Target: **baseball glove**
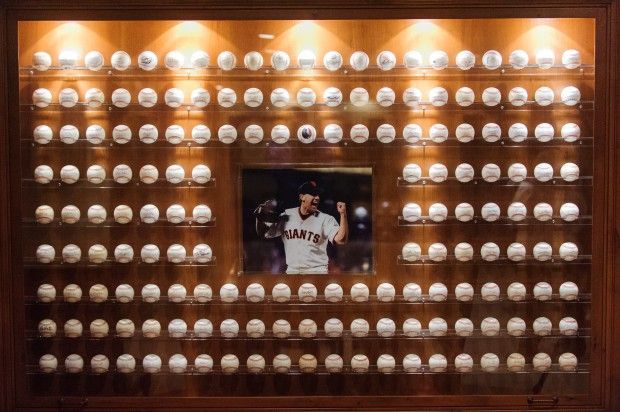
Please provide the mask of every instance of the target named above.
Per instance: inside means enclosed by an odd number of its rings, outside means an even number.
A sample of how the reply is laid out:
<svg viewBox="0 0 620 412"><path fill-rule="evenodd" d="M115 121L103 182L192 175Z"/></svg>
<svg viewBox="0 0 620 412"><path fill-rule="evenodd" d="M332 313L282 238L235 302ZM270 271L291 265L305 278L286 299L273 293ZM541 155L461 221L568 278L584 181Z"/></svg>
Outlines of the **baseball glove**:
<svg viewBox="0 0 620 412"><path fill-rule="evenodd" d="M273 199L269 199L261 203L254 209L253 214L255 218L261 222L268 223L276 223L279 219L281 212L282 212L277 200Z"/></svg>

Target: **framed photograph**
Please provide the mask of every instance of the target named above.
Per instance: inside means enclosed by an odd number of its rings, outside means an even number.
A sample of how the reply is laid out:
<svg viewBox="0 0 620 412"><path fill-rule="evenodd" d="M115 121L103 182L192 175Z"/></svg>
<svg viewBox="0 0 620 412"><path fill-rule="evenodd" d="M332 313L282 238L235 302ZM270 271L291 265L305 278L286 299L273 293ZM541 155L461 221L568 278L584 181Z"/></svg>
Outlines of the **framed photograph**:
<svg viewBox="0 0 620 412"><path fill-rule="evenodd" d="M320 167L290 166L279 168L250 166L241 169L243 273L296 274L373 274L373 171L372 167Z"/></svg>

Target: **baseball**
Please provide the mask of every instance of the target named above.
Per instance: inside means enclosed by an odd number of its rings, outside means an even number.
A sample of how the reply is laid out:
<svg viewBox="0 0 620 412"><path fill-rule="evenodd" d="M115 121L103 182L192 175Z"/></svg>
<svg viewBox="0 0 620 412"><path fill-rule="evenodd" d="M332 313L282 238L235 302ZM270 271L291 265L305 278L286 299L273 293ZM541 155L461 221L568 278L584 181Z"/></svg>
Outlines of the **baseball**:
<svg viewBox="0 0 620 412"><path fill-rule="evenodd" d="M554 102L555 97L554 92L551 88L546 86L542 86L536 90L535 95L535 100L538 105L543 106L547 106Z"/></svg>
<svg viewBox="0 0 620 412"><path fill-rule="evenodd" d="M254 87L247 89L244 93L243 99L245 104L250 107L257 107L261 105L263 101L263 94L260 89Z"/></svg>
<svg viewBox="0 0 620 412"><path fill-rule="evenodd" d="M195 370L199 373L210 373L213 369L213 361L212 357L206 354L200 354L195 358L194 363Z"/></svg>
<svg viewBox="0 0 620 412"><path fill-rule="evenodd" d="M494 50L486 51L482 57L482 62L485 68L489 70L494 70L500 67L502 63L502 56L498 51Z"/></svg>
<svg viewBox="0 0 620 412"><path fill-rule="evenodd" d="M537 282L533 289L533 293L536 300L542 301L546 301L552 299L553 290L550 284L546 282Z"/></svg>
<svg viewBox="0 0 620 412"><path fill-rule="evenodd" d="M445 261L447 257L447 249L445 245L441 243L432 243L428 249L428 253L429 259L435 262Z"/></svg>
<svg viewBox="0 0 620 412"><path fill-rule="evenodd" d="M527 170L526 166L520 163L514 163L509 166L508 171L508 176L511 181L517 183L521 182L525 180L527 176Z"/></svg>
<svg viewBox="0 0 620 412"><path fill-rule="evenodd" d="M38 327L38 332L41 337L52 337L56 335L57 331L57 326L55 322L53 320L49 319L44 319L39 322Z"/></svg>
<svg viewBox="0 0 620 412"><path fill-rule="evenodd" d="M476 59L474 53L468 50L462 50L457 54L455 59L457 67L462 70L468 70L474 67Z"/></svg>
<svg viewBox="0 0 620 412"><path fill-rule="evenodd" d="M63 290L63 297L65 302L73 303L78 302L81 300L82 296L82 292L81 287L75 284L67 284Z"/></svg>
<svg viewBox="0 0 620 412"><path fill-rule="evenodd" d="M148 303L153 303L159 301L161 294L160 289L157 285L153 284L146 284L141 291L142 300ZM169 327L170 329L170 324Z"/></svg>
<svg viewBox="0 0 620 412"><path fill-rule="evenodd" d="M141 260L145 263L154 263L159 261L160 253L159 249L156 245L152 244L147 244L142 247L141 252Z"/></svg>
<svg viewBox="0 0 620 412"><path fill-rule="evenodd" d="M455 172L455 176L458 181L462 183L466 183L472 181L475 173L473 168L470 164L466 163L461 163L456 167Z"/></svg>
<svg viewBox="0 0 620 412"><path fill-rule="evenodd" d="M194 298L197 302L204 303L208 302L212 300L212 290L210 286L206 284L198 284L194 287L193 294Z"/></svg>
<svg viewBox="0 0 620 412"><path fill-rule="evenodd" d="M497 164L489 163L484 165L481 171L481 175L484 181L492 183L498 181L501 176L501 169Z"/></svg>
<svg viewBox="0 0 620 412"><path fill-rule="evenodd" d="M431 165L429 169L429 176L432 181L437 183L445 181L448 177L448 171L447 167L443 164L439 163L434 163L436 164Z"/></svg>
<svg viewBox="0 0 620 412"><path fill-rule="evenodd" d="M96 88L90 88L85 92L85 96L84 100L88 107L99 107L103 104L104 100L104 93L100 89Z"/></svg>
<svg viewBox="0 0 620 412"><path fill-rule="evenodd" d="M113 179L116 183L123 184L127 184L132 178L132 169L128 165L124 164L119 164L114 167L112 173Z"/></svg>
<svg viewBox="0 0 620 412"><path fill-rule="evenodd" d="M473 359L470 354L463 353L456 356L454 362L455 367L456 371L461 372L471 372L473 369Z"/></svg>
<svg viewBox="0 0 620 412"><path fill-rule="evenodd" d="M551 367L552 361L549 355L545 353L541 352L542 353L537 353L533 358L532 363L534 370L538 371L539 372L545 372Z"/></svg>
<svg viewBox="0 0 620 412"><path fill-rule="evenodd" d="M92 373L96 374L100 374L105 373L109 370L109 359L105 355L99 354L92 357L90 361L90 365Z"/></svg>
<svg viewBox="0 0 620 412"><path fill-rule="evenodd" d="M501 100L501 93L498 88L492 87L484 89L482 96L482 100L484 105L492 107L500 104Z"/></svg>
<svg viewBox="0 0 620 412"><path fill-rule="evenodd" d="M471 301L474 295L474 289L472 285L468 283L460 283L455 286L455 296L457 300L462 302Z"/></svg>
<svg viewBox="0 0 620 412"><path fill-rule="evenodd" d="M315 356L311 354L304 354L299 358L298 362L299 368L302 373L314 373L316 370L318 362Z"/></svg>
<svg viewBox="0 0 620 412"><path fill-rule="evenodd" d="M390 143L395 140L396 134L395 127L390 124L382 124L377 128L376 133L377 139L382 143Z"/></svg>
<svg viewBox="0 0 620 412"><path fill-rule="evenodd" d="M183 127L179 125L171 125L167 127L165 133L165 137L168 142L175 145L180 143L183 141L185 133Z"/></svg>
<svg viewBox="0 0 620 412"><path fill-rule="evenodd" d="M69 108L74 107L77 103L79 98L76 90L71 88L63 88L59 93L59 102L62 107Z"/></svg>
<svg viewBox="0 0 620 412"><path fill-rule="evenodd" d="M449 56L445 51L441 50L436 50L431 52L429 56L429 63L432 68L436 70L443 70L448 66L449 62Z"/></svg>
<svg viewBox="0 0 620 412"><path fill-rule="evenodd" d="M73 244L69 244L64 246L62 250L62 258L64 262L69 263L75 263L81 260L81 249L77 245Z"/></svg>
<svg viewBox="0 0 620 412"><path fill-rule="evenodd" d="M494 372L498 370L500 362L499 358L496 354L492 353L485 353L480 360L480 366L483 371L488 372Z"/></svg>
<svg viewBox="0 0 620 412"><path fill-rule="evenodd" d="M116 300L122 303L127 303L133 300L134 296L134 291L132 287L130 285L126 284L122 284L117 286L115 290L115 296Z"/></svg>
<svg viewBox="0 0 620 412"><path fill-rule="evenodd" d="M154 354L147 354L142 360L142 368L145 373L157 373L161 371L162 361L158 355Z"/></svg>
<svg viewBox="0 0 620 412"><path fill-rule="evenodd" d="M435 373L440 372L445 372L447 368L447 360L445 356L441 354L434 354L428 359L428 364L430 371Z"/></svg>
<svg viewBox="0 0 620 412"><path fill-rule="evenodd" d="M381 337L390 337L394 336L396 329L396 324L392 319L388 318L382 318L377 321L376 327L377 335Z"/></svg>
<svg viewBox="0 0 620 412"><path fill-rule="evenodd" d="M507 295L509 300L514 301L523 301L526 297L527 291L525 285L519 282L513 282L508 286L507 291Z"/></svg>
<svg viewBox="0 0 620 412"><path fill-rule="evenodd" d="M581 56L579 51L574 49L568 49L563 52L561 60L565 68L570 69L575 69L581 65Z"/></svg>
<svg viewBox="0 0 620 412"><path fill-rule="evenodd" d="M151 144L155 142L158 138L158 131L155 125L149 124L145 124L140 127L139 132L139 138L141 142L147 144Z"/></svg>
<svg viewBox="0 0 620 412"><path fill-rule="evenodd" d="M379 105L383 107L388 107L394 104L395 100L395 91L388 87L382 87L377 91L376 96L376 100Z"/></svg>
<svg viewBox="0 0 620 412"><path fill-rule="evenodd" d="M192 68L197 69L207 69L210 62L210 57L208 53L202 50L195 50L190 57L190 63Z"/></svg>
<svg viewBox="0 0 620 412"><path fill-rule="evenodd" d="M177 244L173 244L168 247L167 252L167 260L172 263L181 263L185 261L186 257L186 250L183 245Z"/></svg>
<svg viewBox="0 0 620 412"><path fill-rule="evenodd" d="M183 373L186 371L188 363L187 359L181 354L173 354L169 359L168 363L168 367L171 373Z"/></svg>
<svg viewBox="0 0 620 412"><path fill-rule="evenodd" d="M403 370L407 373L413 373L418 371L421 369L422 365L420 357L416 354L407 354L403 359L402 363L403 367Z"/></svg>
<svg viewBox="0 0 620 412"><path fill-rule="evenodd" d="M565 242L560 245L559 252L561 259L568 261L572 261L578 258L579 252L578 248L576 244L572 242Z"/></svg>
<svg viewBox="0 0 620 412"><path fill-rule="evenodd" d="M291 289L287 284L283 283L277 283L272 289L272 299L276 302L280 303L289 302L291 295Z"/></svg>
<svg viewBox="0 0 620 412"><path fill-rule="evenodd" d="M381 51L377 56L376 61L379 68L383 71L388 71L394 68L396 64L396 57L394 53L390 51Z"/></svg>
<svg viewBox="0 0 620 412"><path fill-rule="evenodd" d="M421 217L422 212L420 206L416 203L407 203L402 210L403 219L408 222L414 222L418 221Z"/></svg>
<svg viewBox="0 0 620 412"><path fill-rule="evenodd" d="M484 204L481 209L481 216L485 221L492 222L497 220L500 216L500 207L496 203L490 202Z"/></svg>
<svg viewBox="0 0 620 412"><path fill-rule="evenodd" d="M227 354L222 357L220 361L220 365L222 373L226 375L233 374L237 372L239 367L239 359L233 354Z"/></svg>
<svg viewBox="0 0 620 412"><path fill-rule="evenodd" d="M513 51L512 51L509 57L509 63L514 69L519 70L524 68L528 65L529 61L529 56L524 50L518 49Z"/></svg>
<svg viewBox="0 0 620 412"><path fill-rule="evenodd" d="M445 336L447 333L448 326L446 321L442 318L435 317L437 318L432 318L429 322L428 327L430 335L435 337L440 336Z"/></svg>
<svg viewBox="0 0 620 412"><path fill-rule="evenodd" d="M574 163L573 163L567 162L569 163L565 163L561 166L560 173L560 174L564 181L571 182L576 181L579 177L579 166Z"/></svg>
<svg viewBox="0 0 620 412"><path fill-rule="evenodd" d="M124 338L133 336L135 332L135 326L133 322L129 319L120 319L115 326L115 330L117 335Z"/></svg>
<svg viewBox="0 0 620 412"><path fill-rule="evenodd" d="M369 63L369 56L365 52L361 51L355 51L350 57L349 62L351 67L356 71L363 71L368 67Z"/></svg>
<svg viewBox="0 0 620 412"><path fill-rule="evenodd" d="M148 319L143 322L141 329L143 336L148 338L152 338L159 337L161 333L161 326L160 322L154 319Z"/></svg>
<svg viewBox="0 0 620 412"><path fill-rule="evenodd" d="M470 106L474 103L475 99L475 93L471 88L467 87L462 87L457 90L455 95L455 99L458 105L464 107Z"/></svg>
<svg viewBox="0 0 620 412"><path fill-rule="evenodd" d="M459 261L471 261L473 258L474 251L471 244L465 242L461 242L456 245L454 250L455 258Z"/></svg>
<svg viewBox="0 0 620 412"><path fill-rule="evenodd" d="M576 356L572 353L567 352L560 355L558 359L559 366L562 371L574 371L577 369L578 361Z"/></svg>
<svg viewBox="0 0 620 412"><path fill-rule="evenodd" d="M352 89L350 93L350 101L353 105L357 107L361 107L369 103L369 95L367 90L361 87L357 87Z"/></svg>
<svg viewBox="0 0 620 412"><path fill-rule="evenodd" d="M133 259L133 248L125 243L119 245L114 248L114 258L117 262L122 263L130 263Z"/></svg>
<svg viewBox="0 0 620 412"><path fill-rule="evenodd" d="M533 255L536 260L541 261L546 261L551 259L553 252L551 245L545 242L539 242L534 245L533 251Z"/></svg>
<svg viewBox="0 0 620 412"><path fill-rule="evenodd" d="M405 336L412 337L420 336L420 335L422 331L422 327L420 321L414 318L407 318L403 323L403 333Z"/></svg>
<svg viewBox="0 0 620 412"><path fill-rule="evenodd" d="M108 322L102 319L94 319L90 324L89 329L91 337L100 338L108 336L109 332L109 326Z"/></svg>
<svg viewBox="0 0 620 412"><path fill-rule="evenodd" d="M370 329L369 324L365 319L355 319L351 322L350 327L351 335L355 337L364 337L368 335Z"/></svg>
<svg viewBox="0 0 620 412"><path fill-rule="evenodd" d="M183 167L177 164L168 166L165 173L166 179L169 183L176 184L180 183L184 180L185 176L185 172Z"/></svg>
<svg viewBox="0 0 620 412"><path fill-rule="evenodd" d="M550 221L553 217L553 208L550 204L541 202L535 205L533 212L535 218L540 221Z"/></svg>
<svg viewBox="0 0 620 412"><path fill-rule="evenodd" d="M468 203L460 203L455 207L454 212L456 219L461 222L467 222L472 220L474 216L474 209L472 205Z"/></svg>
<svg viewBox="0 0 620 412"><path fill-rule="evenodd" d="M438 107L444 106L448 101L449 97L448 93L446 89L442 87L433 87L429 92L429 100L433 106Z"/></svg>
<svg viewBox="0 0 620 412"><path fill-rule="evenodd" d="M87 181L93 184L101 184L105 180L106 174L105 170L102 166L98 165L92 165L88 167L86 175L87 177Z"/></svg>
<svg viewBox="0 0 620 412"><path fill-rule="evenodd" d="M554 173L553 167L548 163L540 163L535 166L534 171L534 176L538 181L543 182L547 182L553 179Z"/></svg>
<svg viewBox="0 0 620 412"><path fill-rule="evenodd" d="M329 337L341 337L344 329L343 322L336 318L330 318L325 322L324 327L325 335Z"/></svg>
<svg viewBox="0 0 620 412"><path fill-rule="evenodd" d="M323 135L326 141L333 144L337 143L341 141L343 137L343 130L341 126L337 124L329 124L324 128Z"/></svg>
<svg viewBox="0 0 620 412"><path fill-rule="evenodd" d="M417 124L407 124L403 129L403 137L406 142L412 144L417 143L422 137L422 127ZM420 172L421 174L421 169Z"/></svg>
<svg viewBox="0 0 620 412"><path fill-rule="evenodd" d="M343 57L339 52L335 51L328 51L323 58L323 63L326 69L330 71L334 71L339 70L343 63Z"/></svg>
<svg viewBox="0 0 620 412"><path fill-rule="evenodd" d="M193 127L191 132L192 138L197 144L205 144L210 140L211 136L211 132L208 126L200 124Z"/></svg>
<svg viewBox="0 0 620 412"><path fill-rule="evenodd" d="M179 284L174 284L169 287L167 295L168 296L168 300L175 303L179 303L185 301L187 295L187 291L185 287L183 285Z"/></svg>
<svg viewBox="0 0 620 412"><path fill-rule="evenodd" d="M403 246L402 251L402 257L404 261L413 262L419 260L421 257L421 248L419 244L412 242L408 242Z"/></svg>
<svg viewBox="0 0 620 412"><path fill-rule="evenodd" d="M191 103L195 106L201 108L206 107L210 102L210 93L206 89L202 88L196 88L191 92L190 99ZM262 101L262 94L261 99Z"/></svg>
<svg viewBox="0 0 620 412"><path fill-rule="evenodd" d="M456 127L455 133L457 140L462 143L467 143L472 141L475 137L475 131L474 127L470 124L466 123L461 123Z"/></svg>
<svg viewBox="0 0 620 412"><path fill-rule="evenodd" d="M510 220L516 221L520 221L524 220L527 214L527 207L523 203L519 202L513 202L508 206L507 214Z"/></svg>
<svg viewBox="0 0 620 412"><path fill-rule="evenodd" d="M275 337L280 338L285 338L289 336L291 332L291 326L289 322L283 319L275 320L272 326L272 332Z"/></svg>
<svg viewBox="0 0 620 412"><path fill-rule="evenodd" d="M52 100L52 95L51 91L45 88L38 88L33 92L32 99L32 103L37 107L43 108L49 106Z"/></svg>
<svg viewBox="0 0 620 412"><path fill-rule="evenodd" d="M526 140L528 136L528 129L526 125L522 123L515 123L510 126L508 131L508 135L511 141L519 143Z"/></svg>
<svg viewBox="0 0 620 412"><path fill-rule="evenodd" d="M485 336L497 336L500 331L500 324L497 318L491 317L487 317L482 320L480 325L481 333Z"/></svg>
<svg viewBox="0 0 620 412"><path fill-rule="evenodd" d="M336 283L330 283L325 287L324 292L324 297L326 301L331 302L338 302L342 300L343 296L343 290L341 286Z"/></svg>
<svg viewBox="0 0 620 412"><path fill-rule="evenodd" d="M564 141L569 142L574 142L579 140L581 134L581 130L578 124L572 123L567 123L562 126L561 131L561 136Z"/></svg>
<svg viewBox="0 0 620 412"><path fill-rule="evenodd" d="M272 104L276 107L283 107L287 105L290 101L290 97L289 93L286 89L282 88L276 88L271 92L270 99Z"/></svg>
<svg viewBox="0 0 620 412"><path fill-rule="evenodd" d="M535 335L540 336L547 336L551 334L552 329L552 325L551 320L545 317L539 317L534 320L533 325L533 330Z"/></svg>
<svg viewBox="0 0 620 412"><path fill-rule="evenodd" d="M528 93L526 89L522 87L513 87L509 92L508 99L510 103L514 106L518 107L523 106L527 102L528 98Z"/></svg>
<svg viewBox="0 0 620 412"><path fill-rule="evenodd" d="M94 124L87 127L85 135L88 142L92 144L98 144L102 143L105 138L105 130L101 125Z"/></svg>
<svg viewBox="0 0 620 412"><path fill-rule="evenodd" d="M518 317L514 317L509 319L506 326L508 334L512 336L521 336L525 333L526 329L526 324L524 320Z"/></svg>
<svg viewBox="0 0 620 412"><path fill-rule="evenodd" d="M369 137L369 132L368 127L362 124L357 124L353 126L352 126L350 130L350 138L356 143L363 143L367 141Z"/></svg>
<svg viewBox="0 0 620 412"><path fill-rule="evenodd" d="M343 97L341 90L335 87L328 87L323 93L323 100L326 106L331 107L337 107L342 103Z"/></svg>
<svg viewBox="0 0 620 412"><path fill-rule="evenodd" d="M448 290L446 286L442 283L432 283L429 288L428 293L430 300L435 302L446 301L448 294Z"/></svg>
<svg viewBox="0 0 620 412"><path fill-rule="evenodd" d="M513 353L508 356L508 357L506 362L508 370L512 372L518 372L522 371L525 367L525 358L522 354L518 353Z"/></svg>
<svg viewBox="0 0 620 412"><path fill-rule="evenodd" d="M403 297L405 301L410 302L414 302L422 300L422 289L418 284L414 283L407 283L403 288Z"/></svg>
<svg viewBox="0 0 620 412"><path fill-rule="evenodd" d="M316 103L316 98L317 98L316 94L313 89L308 87L304 87L298 91L296 97L298 105L302 107L310 107Z"/></svg>
<svg viewBox="0 0 620 412"><path fill-rule="evenodd" d="M217 55L217 64L220 69L225 71L229 71L234 69L236 65L236 56L232 52L228 51L223 51Z"/></svg>
<svg viewBox="0 0 620 412"><path fill-rule="evenodd" d="M265 366L265 361L264 357L258 354L253 354L248 357L246 363L247 371L252 374L258 374L264 372Z"/></svg>
<svg viewBox="0 0 620 412"><path fill-rule="evenodd" d="M142 207L140 211L140 218L142 222L149 224L155 223L159 218L159 210L156 206L151 204L147 204Z"/></svg>
<svg viewBox="0 0 620 412"><path fill-rule="evenodd" d="M437 143L441 143L447 140L449 133L448 129L445 125L441 124L433 124L429 130L429 137L432 142Z"/></svg>
<svg viewBox="0 0 620 412"><path fill-rule="evenodd" d="M239 329L239 325L237 321L233 319L224 319L220 324L220 333L222 337L227 338L232 338L238 336Z"/></svg>
<svg viewBox="0 0 620 412"><path fill-rule="evenodd" d="M265 325L263 321L258 319L252 319L247 322L246 327L246 333L248 337L253 338L259 338L264 336L265 330Z"/></svg>
<svg viewBox="0 0 620 412"><path fill-rule="evenodd" d="M420 89L413 87L408 87L403 93L403 101L407 106L412 107L418 107L422 100L422 93Z"/></svg>
<svg viewBox="0 0 620 412"><path fill-rule="evenodd" d="M553 50L549 49L541 49L536 52L535 61L539 68L544 69L549 69L554 65L555 61L555 55Z"/></svg>
<svg viewBox="0 0 620 412"><path fill-rule="evenodd" d="M47 205L41 205L36 208L35 213L35 219L37 223L44 224L48 224L52 222L54 218L54 212L53 208Z"/></svg>
<svg viewBox="0 0 620 412"><path fill-rule="evenodd" d="M471 336L473 333L474 329L474 325L472 321L470 319L466 318L461 318L456 321L454 326L456 334L459 336L464 337Z"/></svg>
<svg viewBox="0 0 620 412"><path fill-rule="evenodd" d="M290 57L287 52L277 50L272 53L271 60L271 64L273 69L277 71L284 71L289 67L290 63Z"/></svg>
<svg viewBox="0 0 620 412"><path fill-rule="evenodd" d="M568 222L571 222L577 220L579 216L579 208L576 204L572 203L564 203L560 208L560 215L562 219Z"/></svg>
<svg viewBox="0 0 620 412"><path fill-rule="evenodd" d="M522 243L514 242L509 245L507 249L507 255L508 259L514 262L518 262L524 260L526 256L526 248Z"/></svg>
<svg viewBox="0 0 620 412"><path fill-rule="evenodd" d="M131 58L129 54L125 51L119 50L120 51L115 51L112 55L110 60L112 68L119 71L123 71L128 69L131 64Z"/></svg>
<svg viewBox="0 0 620 412"><path fill-rule="evenodd" d="M262 55L256 51L252 51L245 54L244 59L244 65L248 70L255 71L259 70L262 66L264 61Z"/></svg>
<svg viewBox="0 0 620 412"><path fill-rule="evenodd" d="M310 283L305 283L300 285L298 289L298 299L302 302L306 303L313 302L316 300L318 292L316 286Z"/></svg>
<svg viewBox="0 0 620 412"><path fill-rule="evenodd" d="M105 262L107 258L107 250L104 246L99 244L95 244L90 247L88 251L89 262L93 263L100 264Z"/></svg>
<svg viewBox="0 0 620 412"><path fill-rule="evenodd" d="M406 165L403 169L403 178L406 182L411 183L415 183L421 178L422 174L422 170L419 164L411 163ZM447 168L446 171L447 173Z"/></svg>
<svg viewBox="0 0 620 412"><path fill-rule="evenodd" d="M423 58L420 52L416 50L410 50L405 53L403 59L404 66L408 69L414 69L423 66Z"/></svg>
<svg viewBox="0 0 620 412"><path fill-rule="evenodd" d="M578 298L579 292L578 286L573 282L563 282L560 286L559 291L561 299L566 300L575 300Z"/></svg>
<svg viewBox="0 0 620 412"><path fill-rule="evenodd" d="M291 365L291 360L289 356L285 354L277 354L273 359L272 364L275 372L278 373L287 373L290 371Z"/></svg>
<svg viewBox="0 0 620 412"><path fill-rule="evenodd" d="M272 128L271 135L272 140L276 143L281 144L285 143L289 140L290 136L290 132L287 126L283 125L277 125Z"/></svg>
<svg viewBox="0 0 620 412"><path fill-rule="evenodd" d="M181 106L184 102L184 92L177 88L171 88L165 91L164 100L166 105L173 108L177 108Z"/></svg>
<svg viewBox="0 0 620 412"><path fill-rule="evenodd" d="M495 301L499 300L500 294L500 287L496 283L492 282L488 282L483 284L480 291L482 299L485 301Z"/></svg>
<svg viewBox="0 0 620 412"><path fill-rule="evenodd" d="M252 283L247 286L245 293L245 297L247 301L254 303L260 302L264 300L265 294L265 289L261 284L257 283Z"/></svg>
<svg viewBox="0 0 620 412"><path fill-rule="evenodd" d="M263 140L264 133L262 127L253 123L252 125L247 126L244 132L244 137L246 141L252 144L257 144Z"/></svg>
<svg viewBox="0 0 620 412"><path fill-rule="evenodd" d="M144 51L139 54L138 59L138 67L143 70L148 71L152 71L157 67L158 61L157 55L151 51Z"/></svg>
<svg viewBox="0 0 620 412"><path fill-rule="evenodd" d="M560 334L567 336L572 336L578 334L578 322L574 318L570 317L565 317L560 320L559 325Z"/></svg>
<svg viewBox="0 0 620 412"><path fill-rule="evenodd" d="M198 164L192 168L192 180L199 184L205 184L211 180L211 172L210 168L206 165L202 164Z"/></svg>
<svg viewBox="0 0 620 412"><path fill-rule="evenodd" d="M165 55L164 60L165 67L170 70L175 71L181 69L185 62L185 58L183 54L178 51L174 50L169 52Z"/></svg>
<svg viewBox="0 0 620 412"><path fill-rule="evenodd" d="M309 124L304 124L298 128L297 133L297 137L300 142L307 144L314 142L316 138L317 134L315 127ZM364 126L366 134L366 140L368 136L368 129ZM361 126L362 125L357 125L352 128L352 133L354 128ZM353 133L352 137L354 141L359 142L355 139Z"/></svg>
<svg viewBox="0 0 620 412"><path fill-rule="evenodd" d="M395 359L392 355L387 354L383 354L379 356L376 362L377 366L377 370L381 373L389 374L393 372L395 368L396 364Z"/></svg>
<svg viewBox="0 0 620 412"><path fill-rule="evenodd" d="M500 141L502 135L502 131L499 125L495 123L488 123L483 126L482 132L482 136L485 141L490 143Z"/></svg>
<svg viewBox="0 0 620 412"><path fill-rule="evenodd" d="M446 206L441 203L434 203L429 206L428 214L431 220L435 222L441 222L447 219L448 210Z"/></svg>
<svg viewBox="0 0 620 412"><path fill-rule="evenodd" d="M71 354L65 358L65 371L68 373L78 373L82 372L84 364L83 358L79 355L75 354Z"/></svg>
<svg viewBox="0 0 620 412"><path fill-rule="evenodd" d="M49 126L45 125L40 125L34 128L33 135L34 141L39 144L48 144L52 140L53 136L53 130Z"/></svg>
<svg viewBox="0 0 620 412"><path fill-rule="evenodd" d="M65 322L63 330L65 337L74 338L82 336L83 330L83 325L79 320L75 319L70 319Z"/></svg>
<svg viewBox="0 0 620 412"><path fill-rule="evenodd" d="M222 285L220 289L220 298L222 302L230 303L236 301L238 297L238 289L236 285L229 283Z"/></svg>
<svg viewBox="0 0 620 412"><path fill-rule="evenodd" d="M356 373L364 373L368 372L370 364L369 360L367 356L362 354L358 354L353 356L350 362L351 370Z"/></svg>
<svg viewBox="0 0 620 412"><path fill-rule="evenodd" d="M236 102L237 98L236 94L234 90L230 88L223 88L218 91L217 100L219 105L225 108L229 108L233 106Z"/></svg>
<svg viewBox="0 0 620 412"><path fill-rule="evenodd" d="M364 302L368 301L369 295L369 290L368 286L363 283L356 283L351 287L350 292L350 297L353 302Z"/></svg>
<svg viewBox="0 0 620 412"><path fill-rule="evenodd" d="M123 88L118 88L113 91L111 97L112 104L116 107L120 108L124 108L128 106L131 102L131 95L129 91Z"/></svg>
<svg viewBox="0 0 620 412"><path fill-rule="evenodd" d="M32 65L35 70L40 71L47 71L52 64L52 59L50 55L46 52L42 51L38 51L33 54L32 61Z"/></svg>
<svg viewBox="0 0 620 412"><path fill-rule="evenodd" d="M395 289L393 285L389 283L382 283L377 286L376 293L378 301L384 302L390 302L394 300L395 296Z"/></svg>
<svg viewBox="0 0 620 412"><path fill-rule="evenodd" d="M535 137L538 141L543 142L547 142L552 141L554 137L555 131L552 125L548 123L541 123L536 126L535 131Z"/></svg>

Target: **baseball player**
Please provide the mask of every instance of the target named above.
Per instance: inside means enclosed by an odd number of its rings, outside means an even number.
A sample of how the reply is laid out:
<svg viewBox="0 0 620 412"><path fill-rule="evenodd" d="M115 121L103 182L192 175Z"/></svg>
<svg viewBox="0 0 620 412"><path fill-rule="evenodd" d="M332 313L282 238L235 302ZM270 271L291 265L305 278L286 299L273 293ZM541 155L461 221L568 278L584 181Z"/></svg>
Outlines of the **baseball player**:
<svg viewBox="0 0 620 412"><path fill-rule="evenodd" d="M327 245L328 241L336 245L346 244L348 236L348 228L346 204L342 202L337 202L337 210L340 216L338 222L333 216L319 211L320 189L315 181L309 181L302 184L298 189L300 203L298 207L286 209L281 213L276 213L277 201L269 200L258 206L254 212L256 219L256 230L259 237L267 239L281 237L284 245L287 267L286 274L328 274L328 264Z"/></svg>

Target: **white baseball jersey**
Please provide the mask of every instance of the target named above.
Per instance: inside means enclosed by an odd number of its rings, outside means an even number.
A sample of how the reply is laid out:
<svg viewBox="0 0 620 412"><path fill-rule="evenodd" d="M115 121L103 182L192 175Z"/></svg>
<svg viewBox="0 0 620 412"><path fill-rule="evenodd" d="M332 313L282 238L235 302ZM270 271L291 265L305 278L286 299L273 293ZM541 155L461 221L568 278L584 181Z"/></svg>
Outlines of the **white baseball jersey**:
<svg viewBox="0 0 620 412"><path fill-rule="evenodd" d="M287 274L326 274L328 269L327 241L333 242L335 236L339 229L339 224L333 216L318 211L305 217L300 215L299 207L286 209L281 215L289 217L272 226L265 234L265 238L274 238L280 236L283 242L286 256Z"/></svg>

